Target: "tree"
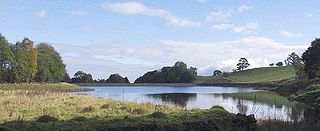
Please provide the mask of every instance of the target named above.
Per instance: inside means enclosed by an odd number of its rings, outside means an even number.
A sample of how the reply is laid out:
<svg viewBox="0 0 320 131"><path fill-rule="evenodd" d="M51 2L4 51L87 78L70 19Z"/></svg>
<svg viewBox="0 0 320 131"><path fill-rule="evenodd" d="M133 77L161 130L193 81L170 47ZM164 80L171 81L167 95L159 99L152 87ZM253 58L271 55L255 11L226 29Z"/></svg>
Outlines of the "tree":
<svg viewBox="0 0 320 131"><path fill-rule="evenodd" d="M283 62L280 62L276 63L276 66L280 67L283 66Z"/></svg>
<svg viewBox="0 0 320 131"><path fill-rule="evenodd" d="M320 78L320 39L318 38L315 39L315 40L311 42L311 46L302 54L302 60L304 63L304 71L309 79Z"/></svg>
<svg viewBox="0 0 320 131"><path fill-rule="evenodd" d="M213 72L213 76L215 76L222 75L222 71L218 70L216 70Z"/></svg>
<svg viewBox="0 0 320 131"><path fill-rule="evenodd" d="M179 62L178 60L172 67L164 67L160 70L149 71L142 76L136 79L134 83L187 83L191 82L196 79L197 73L197 68L192 67L188 68L187 69L187 65L183 62Z"/></svg>
<svg viewBox="0 0 320 131"><path fill-rule="evenodd" d="M245 58L240 58L238 63L237 66L237 70L242 71L246 68L250 66L250 65L247 59Z"/></svg>
<svg viewBox="0 0 320 131"><path fill-rule="evenodd" d="M38 54L38 64L37 68L38 72L37 72L35 80L38 82L59 82L64 80L66 71L66 67L62 60L62 59L59 54L51 45L43 43L42 43L37 46Z"/></svg>
<svg viewBox="0 0 320 131"><path fill-rule="evenodd" d="M274 65L274 63L269 64L270 67L273 67Z"/></svg>
<svg viewBox="0 0 320 131"><path fill-rule="evenodd" d="M108 83L129 83L129 81L127 77L123 78L121 75L117 74L111 74L107 80L105 81Z"/></svg>
<svg viewBox="0 0 320 131"><path fill-rule="evenodd" d="M0 82L14 82L14 74L13 76L14 70L14 54L12 48L12 47L8 41L7 41L5 37L0 34Z"/></svg>
<svg viewBox="0 0 320 131"><path fill-rule="evenodd" d="M91 83L93 82L92 75L90 74L88 74L82 71L79 71L74 74L74 78L71 79L71 82L74 83Z"/></svg>
<svg viewBox="0 0 320 131"><path fill-rule="evenodd" d="M302 61L299 55L298 55L294 52L292 52L292 53L288 55L287 59L285 61L286 65L288 65L301 64L302 62Z"/></svg>
<svg viewBox="0 0 320 131"><path fill-rule="evenodd" d="M16 77L16 82L31 82L35 76L37 72L37 50L34 46L34 42L27 38L25 38L21 41L23 42L17 42L15 46L14 45L14 50L16 66L16 72L15 79Z"/></svg>

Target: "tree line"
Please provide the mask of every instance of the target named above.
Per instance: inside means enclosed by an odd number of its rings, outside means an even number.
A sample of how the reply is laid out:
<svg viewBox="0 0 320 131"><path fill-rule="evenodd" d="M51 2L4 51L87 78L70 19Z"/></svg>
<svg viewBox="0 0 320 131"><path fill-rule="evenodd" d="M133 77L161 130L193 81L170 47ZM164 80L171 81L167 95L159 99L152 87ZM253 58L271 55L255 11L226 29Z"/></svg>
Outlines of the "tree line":
<svg viewBox="0 0 320 131"><path fill-rule="evenodd" d="M162 69L158 70L151 71L146 73L142 76L136 79L134 83L190 83L197 78L197 68L192 67L188 68L186 64L183 62L178 61L171 67L163 67Z"/></svg>
<svg viewBox="0 0 320 131"><path fill-rule="evenodd" d="M70 83L130 83L127 77L123 77L120 75L116 73L117 74L111 74L108 79L101 79L93 80L92 75L88 73L86 73L82 71L79 71L75 73L73 78L71 79L69 78Z"/></svg>
<svg viewBox="0 0 320 131"><path fill-rule="evenodd" d="M51 45L46 43L42 43L35 45L33 41L27 38L25 38L21 41L16 42L16 44L10 44L4 36L0 34L0 83L6 83L37 82L50 82L48 83L65 81L66 70L66 66L63 62L59 54Z"/></svg>

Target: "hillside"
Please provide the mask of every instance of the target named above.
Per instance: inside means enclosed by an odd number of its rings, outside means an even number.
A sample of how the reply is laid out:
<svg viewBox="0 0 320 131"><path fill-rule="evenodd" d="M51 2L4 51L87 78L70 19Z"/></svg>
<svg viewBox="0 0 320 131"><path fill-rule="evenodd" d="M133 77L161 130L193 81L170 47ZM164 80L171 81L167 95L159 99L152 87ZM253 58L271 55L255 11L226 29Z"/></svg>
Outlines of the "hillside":
<svg viewBox="0 0 320 131"><path fill-rule="evenodd" d="M215 82L236 82L247 83L264 82L277 81L291 79L295 77L295 69L291 66L284 66L282 67L267 67L257 68L245 70L241 72L233 73L225 77L219 76L198 76L197 80L195 81L196 83Z"/></svg>

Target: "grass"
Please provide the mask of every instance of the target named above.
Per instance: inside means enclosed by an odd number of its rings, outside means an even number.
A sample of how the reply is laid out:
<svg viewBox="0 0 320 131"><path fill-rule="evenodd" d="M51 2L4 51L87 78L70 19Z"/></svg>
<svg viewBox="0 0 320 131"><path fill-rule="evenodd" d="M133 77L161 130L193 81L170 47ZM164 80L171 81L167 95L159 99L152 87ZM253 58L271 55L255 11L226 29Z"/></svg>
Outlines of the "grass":
<svg viewBox="0 0 320 131"><path fill-rule="evenodd" d="M47 83L20 83L18 84L0 84L0 90L4 91L15 90L33 91L48 92L72 92L81 91L85 91L92 90L87 88L82 88L76 85L65 83L51 83L53 84Z"/></svg>
<svg viewBox="0 0 320 131"><path fill-rule="evenodd" d="M292 79L295 77L295 69L291 66L284 66L282 67L267 67L257 68L245 70L240 72L232 73L225 77L219 76L199 76L195 82L197 83L206 82L221 82L226 83L230 82L243 83L248 83L267 82L278 81Z"/></svg>
<svg viewBox="0 0 320 131"><path fill-rule="evenodd" d="M169 107L147 103L141 104L130 102L119 101L91 96L86 96L62 93L54 92L46 92L30 91L28 92L20 90L2 90L0 93L0 129L29 130L91 130L114 129L124 130L133 128L142 129L151 127L171 129L171 128L184 129L191 125L195 127L189 127L195 129L202 125L203 127L207 127L210 129L234 129L235 127L228 127L231 125L224 122L236 119L235 115L228 112L221 107L216 106L211 109L203 110L198 109L192 110L187 110L175 107L169 108ZM247 118L238 120L239 121L246 120ZM254 122L249 124L255 125Z"/></svg>
<svg viewBox="0 0 320 131"><path fill-rule="evenodd" d="M295 69L291 66L284 66L282 67L268 67L251 69L236 73L235 73L230 76L226 77L226 78L231 80L235 82L262 82L277 81L289 79L293 79L295 76Z"/></svg>
<svg viewBox="0 0 320 131"><path fill-rule="evenodd" d="M278 94L274 92L268 91L259 91L257 92L240 93L236 93L224 94L222 95L233 97L235 98L248 100L255 101L272 105L275 104L277 106L288 105L286 106L294 107L296 103L297 102L290 101L285 97L281 96Z"/></svg>

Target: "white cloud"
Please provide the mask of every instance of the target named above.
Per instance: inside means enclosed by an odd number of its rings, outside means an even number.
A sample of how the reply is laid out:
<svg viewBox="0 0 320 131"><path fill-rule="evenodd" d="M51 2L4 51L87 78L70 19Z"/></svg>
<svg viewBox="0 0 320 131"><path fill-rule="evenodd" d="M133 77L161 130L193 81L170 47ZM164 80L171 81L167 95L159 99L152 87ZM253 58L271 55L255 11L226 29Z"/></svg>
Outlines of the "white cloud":
<svg viewBox="0 0 320 131"><path fill-rule="evenodd" d="M227 41L202 43L170 40L164 40L160 41L160 44L155 47L115 47L114 44L100 45L96 45L76 46L56 44L55 46L61 54L67 65L68 71L72 74L78 70L82 70L90 72L97 78L106 78L111 73L119 73L125 76L129 76L130 80L132 81L139 76L143 75L146 71L158 69L164 66L168 66L173 65L175 61L184 61L190 66L198 67L200 75L211 75L214 68L215 69L220 69L224 71L230 71L235 68L236 63L240 57L246 57L251 64L251 68L265 66L267 66L271 63L281 61L287 57L288 53L293 52L302 53L308 46L308 44L291 46L287 44L278 42L268 38L260 37L247 37L240 39Z"/></svg>
<svg viewBox="0 0 320 131"><path fill-rule="evenodd" d="M37 12L35 14L36 17L45 17L46 15L46 11L44 10Z"/></svg>
<svg viewBox="0 0 320 131"><path fill-rule="evenodd" d="M88 12L81 10L77 10L73 11L67 12L72 15L84 16L90 14Z"/></svg>
<svg viewBox="0 0 320 131"><path fill-rule="evenodd" d="M232 28L232 30L233 32L246 34L255 33L255 29L256 30L258 29L258 25L257 22L250 22L244 25L240 26L239 26Z"/></svg>
<svg viewBox="0 0 320 131"><path fill-rule="evenodd" d="M234 25L230 24L216 24L218 25L213 25L212 28L214 30L223 30L230 29L234 27Z"/></svg>
<svg viewBox="0 0 320 131"><path fill-rule="evenodd" d="M211 21L218 22L226 22L230 20L231 16L231 12L227 12L220 10L218 11L212 12L208 15L206 19L208 20L206 21L210 21L213 22Z"/></svg>
<svg viewBox="0 0 320 131"><path fill-rule="evenodd" d="M156 17L160 17L166 20L167 20L168 24L172 25L188 27L197 27L201 26L201 23L194 21L193 21L186 19L180 18L171 14L170 12L162 9L157 9L148 7L138 2L127 2L123 3L108 3L101 5L102 8L108 10L112 11L116 13L124 14L129 15L143 15Z"/></svg>
<svg viewBox="0 0 320 131"><path fill-rule="evenodd" d="M244 25L238 25L238 26L231 24L217 24L212 26L211 28L216 31L226 30L230 30L228 31L232 32L246 34L255 34L257 29L258 29L258 25L257 22L250 22Z"/></svg>
<svg viewBox="0 0 320 131"><path fill-rule="evenodd" d="M282 30L278 32L280 33L280 35L291 38L298 38L302 35L301 34L297 34L283 30Z"/></svg>
<svg viewBox="0 0 320 131"><path fill-rule="evenodd" d="M241 13L248 11L250 8L248 6L244 5L243 5L238 8L238 12Z"/></svg>

